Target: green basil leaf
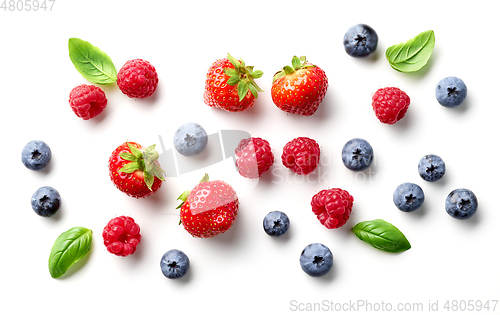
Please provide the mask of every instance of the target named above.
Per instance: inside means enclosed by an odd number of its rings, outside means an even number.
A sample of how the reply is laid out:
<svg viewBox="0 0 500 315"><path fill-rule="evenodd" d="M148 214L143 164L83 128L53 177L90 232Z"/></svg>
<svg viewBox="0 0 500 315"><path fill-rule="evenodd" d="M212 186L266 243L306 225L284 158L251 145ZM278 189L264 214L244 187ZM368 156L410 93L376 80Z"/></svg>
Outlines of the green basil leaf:
<svg viewBox="0 0 500 315"><path fill-rule="evenodd" d="M359 239L368 243L373 247L387 252L396 253L408 250L412 247L404 234L397 228L393 225L380 219L369 221L364 221L357 224L351 229Z"/></svg>
<svg viewBox="0 0 500 315"><path fill-rule="evenodd" d="M63 233L57 238L51 250L48 263L50 275L54 278L59 278L75 263L86 255L90 249L92 241L92 230L82 227L74 227Z"/></svg>
<svg viewBox="0 0 500 315"><path fill-rule="evenodd" d="M92 83L105 85L113 83L117 81L117 71L110 57L103 51L86 41L76 38L70 38L68 44L69 54L70 58L78 72L86 79Z"/></svg>
<svg viewBox="0 0 500 315"><path fill-rule="evenodd" d="M392 68L401 72L413 72L422 68L428 61L432 54L435 43L434 31L430 30L421 33L415 37L406 42L391 46L386 51L386 58L389 62Z"/></svg>

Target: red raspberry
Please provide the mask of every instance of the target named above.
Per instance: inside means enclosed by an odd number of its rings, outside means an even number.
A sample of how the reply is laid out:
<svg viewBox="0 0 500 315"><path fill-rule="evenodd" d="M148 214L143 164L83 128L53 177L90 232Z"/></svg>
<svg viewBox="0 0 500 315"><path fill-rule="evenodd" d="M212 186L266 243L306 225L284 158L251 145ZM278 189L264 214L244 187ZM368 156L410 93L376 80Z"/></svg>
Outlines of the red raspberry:
<svg viewBox="0 0 500 315"><path fill-rule="evenodd" d="M140 59L128 60L117 74L117 85L124 94L131 98L146 98L152 95L156 90L158 83L158 77L155 68L147 61Z"/></svg>
<svg viewBox="0 0 500 315"><path fill-rule="evenodd" d="M70 93L69 100L70 107L77 116L85 120L93 118L103 112L103 111L107 104L107 100L104 91L100 88L93 85L89 85L83 84L72 89Z"/></svg>
<svg viewBox="0 0 500 315"><path fill-rule="evenodd" d="M314 171L319 163L320 157L320 148L318 144L315 140L305 137L299 137L285 144L281 158L284 166L292 170L296 173L302 175L306 175Z"/></svg>
<svg viewBox="0 0 500 315"><path fill-rule="evenodd" d="M122 256L124 257L133 254L136 250L137 245L140 243L141 239L140 228L133 218L125 216L119 216L109 221L109 223L103 228L103 234L104 244L109 252L118 256Z"/></svg>
<svg viewBox="0 0 500 315"><path fill-rule="evenodd" d="M260 138L250 138L241 140L238 146L235 150L236 156L236 165L240 174L241 175L246 178L258 178L272 166L274 162L274 155L268 141Z"/></svg>
<svg viewBox="0 0 500 315"><path fill-rule="evenodd" d="M314 195L311 201L312 210L322 225L329 229L335 229L344 225L349 218L351 213L354 199L348 192L339 188L331 188L333 189L323 190Z"/></svg>
<svg viewBox="0 0 500 315"><path fill-rule="evenodd" d="M388 87L386 88L381 88L376 91L372 98L372 106L378 119L383 123L388 124L393 124L403 118L410 104L410 99L407 94L398 88L394 87Z"/></svg>

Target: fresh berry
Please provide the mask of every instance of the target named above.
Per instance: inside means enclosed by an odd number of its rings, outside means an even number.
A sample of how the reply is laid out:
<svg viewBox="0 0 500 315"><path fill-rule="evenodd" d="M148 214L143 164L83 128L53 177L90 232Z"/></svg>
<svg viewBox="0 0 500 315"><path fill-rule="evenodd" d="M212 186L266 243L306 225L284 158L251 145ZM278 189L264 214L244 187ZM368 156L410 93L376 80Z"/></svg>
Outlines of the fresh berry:
<svg viewBox="0 0 500 315"><path fill-rule="evenodd" d="M289 142L284 146L282 156L281 156L283 165L300 175L307 175L314 171L318 166L320 158L320 148L318 144L315 140L305 137L298 137Z"/></svg>
<svg viewBox="0 0 500 315"><path fill-rule="evenodd" d="M410 99L406 93L398 88L394 87L388 87L384 88L378 89L372 97L372 106L376 116L382 123L389 124L393 124L395 123L404 117L407 111L410 104Z"/></svg>
<svg viewBox="0 0 500 315"><path fill-rule="evenodd" d="M109 252L118 256L122 256L124 257L135 253L137 245L140 243L141 239L140 228L133 218L126 216L120 216L110 220L106 226L104 227L102 235L104 240L104 244Z"/></svg>
<svg viewBox="0 0 500 315"><path fill-rule="evenodd" d="M158 84L158 76L155 67L147 61L140 59L134 59L126 62L117 74L117 84L120 90L126 95L131 98L146 98L151 96L156 91Z"/></svg>
<svg viewBox="0 0 500 315"><path fill-rule="evenodd" d="M425 198L424 193L420 186L413 183L407 183L402 184L397 187L393 194L393 201L398 209L404 212L411 212L417 210L423 203Z"/></svg>
<svg viewBox="0 0 500 315"><path fill-rule="evenodd" d="M301 253L300 258L300 264L303 271L310 276L315 277L320 277L326 275L331 269L333 265L333 255L330 250L326 245L319 243L312 243L305 247Z"/></svg>
<svg viewBox="0 0 500 315"><path fill-rule="evenodd" d="M274 76L271 91L272 99L275 105L280 109L288 113L305 116L309 116L314 114L323 100L326 94L328 86L328 80L324 71L318 66L308 63L305 56L300 57L294 56L292 60L292 67L286 66Z"/></svg>
<svg viewBox="0 0 500 315"><path fill-rule="evenodd" d="M290 221L287 215L279 210L270 212L264 217L263 224L264 231L271 236L280 236L284 234L288 231L290 225Z"/></svg>
<svg viewBox="0 0 500 315"><path fill-rule="evenodd" d="M93 118L102 113L107 104L107 99L105 94L103 90L96 86L92 85L82 84L72 89L70 93L69 99L69 103L71 108L76 115L84 120L88 120Z"/></svg>
<svg viewBox="0 0 500 315"><path fill-rule="evenodd" d="M175 279L183 277L188 271L190 266L190 262L188 256L182 251L175 249L173 249L166 252L162 257L160 263L161 270L164 276L169 279Z"/></svg>
<svg viewBox="0 0 500 315"><path fill-rule="evenodd" d="M359 171L369 168L373 160L373 149L371 145L365 140L360 138L355 138L348 141L344 146L342 150L342 159L343 163L348 170Z"/></svg>
<svg viewBox="0 0 500 315"><path fill-rule="evenodd" d="M443 79L437 84L435 92L437 101L443 106L451 108L456 107L462 104L465 99L467 95L467 88L464 82L460 79L456 77L451 76Z"/></svg>
<svg viewBox="0 0 500 315"><path fill-rule="evenodd" d="M274 162L274 155L268 141L260 138L251 137L251 138L241 140L238 146L235 150L236 158L236 165L240 175L246 178L250 178L254 179L260 177L264 172L268 171Z"/></svg>
<svg viewBox="0 0 500 315"><path fill-rule="evenodd" d="M373 28L365 24L358 24L353 26L345 33L343 42L346 53L352 57L366 57L370 55L375 52L378 44L378 36Z"/></svg>
<svg viewBox="0 0 500 315"><path fill-rule="evenodd" d="M21 156L22 162L25 166L27 168L31 170L38 171L46 167L50 161L52 156L50 147L44 142L39 140L34 140L27 143L23 148Z"/></svg>
<svg viewBox="0 0 500 315"><path fill-rule="evenodd" d="M175 149L182 155L187 157L199 155L206 148L208 141L208 137L206 132L204 128L200 125L196 123L186 123L178 128L175 133L173 141Z"/></svg>
<svg viewBox="0 0 500 315"><path fill-rule="evenodd" d="M108 161L109 175L114 184L117 188L131 197L142 198L150 195L157 191L161 186L164 179L164 172L157 161L159 154L155 149L155 144L144 149L143 146L134 142L125 142L113 151Z"/></svg>
<svg viewBox="0 0 500 315"><path fill-rule="evenodd" d="M316 215L318 220L328 229L335 229L344 225L349 219L352 209L354 199L348 192L339 188L330 188L332 189L322 190L313 196L311 201L312 211Z"/></svg>
<svg viewBox="0 0 500 315"><path fill-rule="evenodd" d="M32 207L36 214L45 217L49 217L55 214L59 210L61 203L61 197L57 190L53 188L48 186L44 186L36 190L31 199L31 203Z"/></svg>
<svg viewBox="0 0 500 315"><path fill-rule="evenodd" d="M443 160L439 156L432 154L423 156L418 165L418 170L420 177L426 181L431 182L437 181L443 177L445 173L445 164Z"/></svg>
<svg viewBox="0 0 500 315"><path fill-rule="evenodd" d="M185 230L190 233L193 237L204 238L209 238L225 232L232 226L237 216L239 205L239 201L236 193L231 186L224 182L219 180L209 181L208 176L206 173L201 182L191 191L185 191L178 199L184 202L180 206L180 220L183 225Z"/></svg>
<svg viewBox="0 0 500 315"><path fill-rule="evenodd" d="M478 205L477 199L474 193L470 190L461 188L462 189L455 189L447 196L445 204L445 208L448 214L454 218L459 219L468 219L472 217L476 213Z"/></svg>
<svg viewBox="0 0 500 315"><path fill-rule="evenodd" d="M204 101L206 105L216 108L232 112L239 112L251 108L254 104L259 92L263 92L253 80L262 77L263 72L259 70L253 70L253 66L246 66L243 60L237 60L228 54L227 58L219 59L214 62L210 67L207 73L206 77L204 95Z"/></svg>

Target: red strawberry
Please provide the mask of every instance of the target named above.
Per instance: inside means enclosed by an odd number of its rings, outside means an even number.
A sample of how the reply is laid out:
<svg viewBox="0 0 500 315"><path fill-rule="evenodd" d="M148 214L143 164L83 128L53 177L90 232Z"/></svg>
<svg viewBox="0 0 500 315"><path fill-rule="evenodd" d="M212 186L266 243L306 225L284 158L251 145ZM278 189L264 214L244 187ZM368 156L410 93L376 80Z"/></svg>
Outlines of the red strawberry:
<svg viewBox="0 0 500 315"><path fill-rule="evenodd" d="M157 161L159 154L155 149L155 144L144 149L142 145L132 142L125 142L113 151L109 159L108 165L110 177L116 187L123 192L132 197L138 198L142 198L150 195L158 190L164 180L164 172Z"/></svg>
<svg viewBox="0 0 500 315"><path fill-rule="evenodd" d="M276 106L282 110L289 113L307 116L314 114L323 100L327 91L328 81L326 74L320 67L307 62L305 56L300 57L294 56L292 60L292 67L288 66L283 67L283 70L274 75L271 92L272 99Z"/></svg>
<svg viewBox="0 0 500 315"><path fill-rule="evenodd" d="M253 70L253 66L245 66L244 60L237 60L228 54L227 58L220 59L214 62L209 69L206 76L204 96L204 101L208 106L217 108L232 112L236 112L243 111L253 106L256 98L258 97L258 92L263 92L253 80L259 78L264 74L259 70Z"/></svg>
<svg viewBox="0 0 500 315"><path fill-rule="evenodd" d="M239 205L239 201L236 193L231 186L221 180L209 181L207 173L200 182L192 191L185 191L178 199L184 202L177 208L181 208L180 213L180 221L183 225L185 230L195 237L202 238L209 238L227 231L233 224L238 212Z"/></svg>

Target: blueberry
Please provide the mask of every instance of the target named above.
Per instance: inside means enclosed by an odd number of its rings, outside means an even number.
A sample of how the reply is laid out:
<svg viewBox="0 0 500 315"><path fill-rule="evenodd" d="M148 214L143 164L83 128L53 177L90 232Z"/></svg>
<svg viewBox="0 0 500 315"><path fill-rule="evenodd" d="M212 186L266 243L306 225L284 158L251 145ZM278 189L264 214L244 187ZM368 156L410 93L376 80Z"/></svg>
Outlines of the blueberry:
<svg viewBox="0 0 500 315"><path fill-rule="evenodd" d="M465 99L467 95L467 88L464 82L460 79L456 77L451 76L443 79L437 84L435 92L437 101L443 106L446 107L451 108L459 106Z"/></svg>
<svg viewBox="0 0 500 315"><path fill-rule="evenodd" d="M402 211L407 212L411 212L418 209L423 203L425 198L424 193L420 186L412 183L403 183L397 187L393 194L393 201L397 208Z"/></svg>
<svg viewBox="0 0 500 315"><path fill-rule="evenodd" d="M45 142L38 140L34 140L27 143L24 147L22 151L22 156L21 156L23 164L30 170L39 171L47 166L51 159L51 151L49 146Z"/></svg>
<svg viewBox="0 0 500 315"><path fill-rule="evenodd" d="M34 211L39 215L45 217L49 217L55 214L59 210L61 203L61 197L57 190L53 188L48 186L44 186L39 188L32 196L31 200L31 204Z"/></svg>
<svg viewBox="0 0 500 315"><path fill-rule="evenodd" d="M325 275L331 270L333 263L333 256L331 252L328 247L320 243L314 243L305 247L300 256L300 264L304 272L309 275L313 277L320 277Z"/></svg>
<svg viewBox="0 0 500 315"><path fill-rule="evenodd" d="M447 196L445 204L445 208L448 214L454 218L463 220L471 218L475 214L477 210L478 202L476 197L474 193L470 190L461 188L462 189L455 189Z"/></svg>
<svg viewBox="0 0 500 315"><path fill-rule="evenodd" d="M183 277L187 272L190 266L190 262L188 256L182 251L175 249L173 249L168 251L163 255L161 259L160 264L161 269L164 276L170 279L175 279Z"/></svg>
<svg viewBox="0 0 500 315"><path fill-rule="evenodd" d="M287 215L280 211L272 211L266 215L263 221L263 226L264 230L268 235L273 236L280 236L284 234L288 231L290 225L290 221Z"/></svg>
<svg viewBox="0 0 500 315"><path fill-rule="evenodd" d="M442 178L445 173L445 164L443 160L439 156L432 154L426 155L419 161L418 167L418 171L421 178L427 181L432 182L436 181Z"/></svg>
<svg viewBox="0 0 500 315"><path fill-rule="evenodd" d="M360 171L366 169L371 165L373 158L373 149L369 143L365 139L355 138L348 141L344 146L342 150L342 160L345 166L350 170L356 171Z"/></svg>
<svg viewBox="0 0 500 315"><path fill-rule="evenodd" d="M378 36L374 29L369 26L365 24L358 24L353 26L345 33L343 42L345 50L347 54L353 57L366 57L373 53L376 50L378 42Z"/></svg>
<svg viewBox="0 0 500 315"><path fill-rule="evenodd" d="M190 157L200 154L204 150L207 145L208 141L208 137L206 132L203 127L196 123L186 123L177 129L174 135L174 140L173 140L175 149L182 155Z"/></svg>

